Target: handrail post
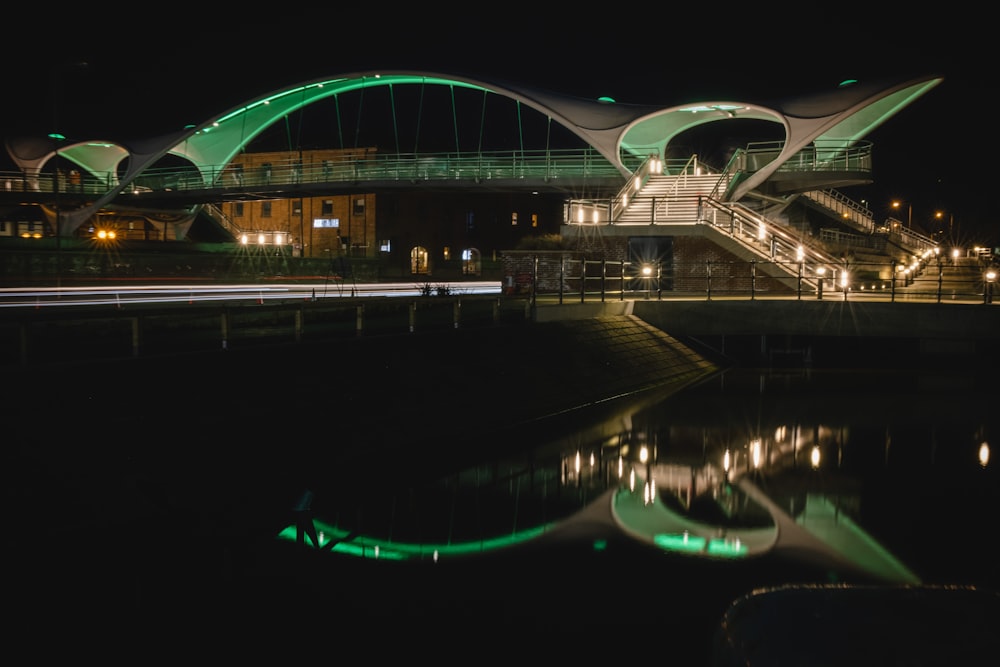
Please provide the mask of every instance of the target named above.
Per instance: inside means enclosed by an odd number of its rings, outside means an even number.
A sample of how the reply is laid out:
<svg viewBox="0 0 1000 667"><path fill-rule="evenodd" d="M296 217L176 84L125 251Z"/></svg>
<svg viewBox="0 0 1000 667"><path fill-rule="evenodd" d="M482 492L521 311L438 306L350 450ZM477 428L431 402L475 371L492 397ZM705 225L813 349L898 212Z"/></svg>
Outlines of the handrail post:
<svg viewBox="0 0 1000 667"><path fill-rule="evenodd" d="M751 281L750 292L750 299L753 300L755 299L755 293L756 271L756 264L757 260L750 260L750 277Z"/></svg>
<svg viewBox="0 0 1000 667"><path fill-rule="evenodd" d="M537 304L537 288L538 268L539 260L537 255L533 256L532 280L529 304L532 308Z"/></svg>
<svg viewBox="0 0 1000 667"><path fill-rule="evenodd" d="M604 303L605 301L606 286L607 264L607 260L602 260L601 269L602 269L601 278L601 302Z"/></svg>
<svg viewBox="0 0 1000 667"><path fill-rule="evenodd" d="M580 261L581 265L580 290L580 303L585 303L586 287L586 275L587 271L586 266L586 260L583 256Z"/></svg>
<svg viewBox="0 0 1000 667"><path fill-rule="evenodd" d="M940 257L938 257L937 261L939 270L938 279L937 302L940 303L942 299L943 275L943 269Z"/></svg>
<svg viewBox="0 0 1000 667"><path fill-rule="evenodd" d="M564 288L565 274L565 256L560 257L559 285L558 292L558 302L561 306L563 303Z"/></svg>
<svg viewBox="0 0 1000 667"><path fill-rule="evenodd" d="M896 261L894 258L891 262L890 297L890 302L895 302L896 284Z"/></svg>
<svg viewBox="0 0 1000 667"><path fill-rule="evenodd" d="M625 261L621 259L620 268L620 301L624 301L625 289Z"/></svg>
<svg viewBox="0 0 1000 667"><path fill-rule="evenodd" d="M706 269L707 291L707 300L710 301L711 299L712 285L711 286L712 278L712 264L711 260L706 260Z"/></svg>

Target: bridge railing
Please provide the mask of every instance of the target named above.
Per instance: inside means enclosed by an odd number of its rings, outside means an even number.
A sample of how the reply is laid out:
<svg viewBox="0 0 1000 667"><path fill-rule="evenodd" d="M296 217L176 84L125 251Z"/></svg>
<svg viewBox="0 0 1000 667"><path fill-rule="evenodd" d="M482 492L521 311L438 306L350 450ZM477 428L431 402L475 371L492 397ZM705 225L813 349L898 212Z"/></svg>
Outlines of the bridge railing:
<svg viewBox="0 0 1000 667"><path fill-rule="evenodd" d="M202 166L200 170L192 165L184 167L149 168L125 185L125 192L166 191L191 191L208 189L325 183L350 183L366 180L433 180L548 179L589 177L622 178L620 170L595 149L514 150L510 151L472 152L369 154L363 158L304 161L294 155L246 170L235 169L235 163ZM17 171L0 172L0 189L14 192L103 194L118 180L112 173L84 174L76 181L63 174L51 172L30 175Z"/></svg>

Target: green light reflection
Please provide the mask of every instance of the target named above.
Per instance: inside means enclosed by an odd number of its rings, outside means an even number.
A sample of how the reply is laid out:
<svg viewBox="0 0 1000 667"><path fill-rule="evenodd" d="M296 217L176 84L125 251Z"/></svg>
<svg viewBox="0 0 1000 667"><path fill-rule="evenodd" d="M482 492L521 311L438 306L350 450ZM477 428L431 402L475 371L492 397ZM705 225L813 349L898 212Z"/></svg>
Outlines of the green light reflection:
<svg viewBox="0 0 1000 667"><path fill-rule="evenodd" d="M424 543L416 544L397 542L360 535L350 536L349 532L317 520L313 522L319 541L317 546L308 534L304 535L305 543L315 548L349 556L399 561L431 558L435 560L445 557L455 557L473 555L506 548L527 542L543 534L555 524L549 523L503 536L457 543ZM296 525L289 525L277 535L278 539L297 542L298 531Z"/></svg>

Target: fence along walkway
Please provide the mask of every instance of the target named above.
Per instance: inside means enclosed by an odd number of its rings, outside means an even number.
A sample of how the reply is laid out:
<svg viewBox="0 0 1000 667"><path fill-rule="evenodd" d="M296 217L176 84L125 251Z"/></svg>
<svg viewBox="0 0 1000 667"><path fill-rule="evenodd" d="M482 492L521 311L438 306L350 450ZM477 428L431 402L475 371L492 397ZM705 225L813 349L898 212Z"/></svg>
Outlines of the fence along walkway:
<svg viewBox="0 0 1000 667"><path fill-rule="evenodd" d="M822 277L815 282L807 281L802 263L781 263L781 271L800 275L795 281L777 280L770 276L768 262L667 262L644 264L587 259L579 253L550 252L531 255L532 272L508 277L503 289L506 295L525 295L532 298L557 299L559 303L650 298L721 298L866 299L932 302L992 303L998 269L987 261L973 257L943 259L938 257L908 266L899 265L888 259L884 262L842 262L812 272Z"/></svg>

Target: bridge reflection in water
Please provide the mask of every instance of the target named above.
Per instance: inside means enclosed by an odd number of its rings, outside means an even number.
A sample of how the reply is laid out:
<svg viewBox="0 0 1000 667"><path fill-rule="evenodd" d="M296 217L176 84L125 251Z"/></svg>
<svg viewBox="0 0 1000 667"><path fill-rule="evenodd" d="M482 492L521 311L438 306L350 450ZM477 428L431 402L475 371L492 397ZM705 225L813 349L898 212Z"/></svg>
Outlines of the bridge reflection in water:
<svg viewBox="0 0 1000 667"><path fill-rule="evenodd" d="M959 371L924 374L911 372L763 371L730 370L656 403L624 407L617 414L550 442L526 443L523 456L488 461L430 482L413 478L411 487L385 493L377 477L363 490L314 489L318 501L281 532L278 538L330 553L332 568L338 556L374 561L411 561L427 568L447 568L449 562L493 562L492 556L519 558L548 547L575 545L581 552L614 551L624 540L669 557L655 567L673 571L697 560L722 569L740 561L743 590L776 583L775 572L803 580L891 584L943 583L997 586L996 573L989 558L965 538L988 523L997 506L996 473L989 460L990 436L997 427L988 407L996 398L995 390ZM635 562L609 560L605 578L639 576ZM655 569L641 576L661 576Z"/></svg>

